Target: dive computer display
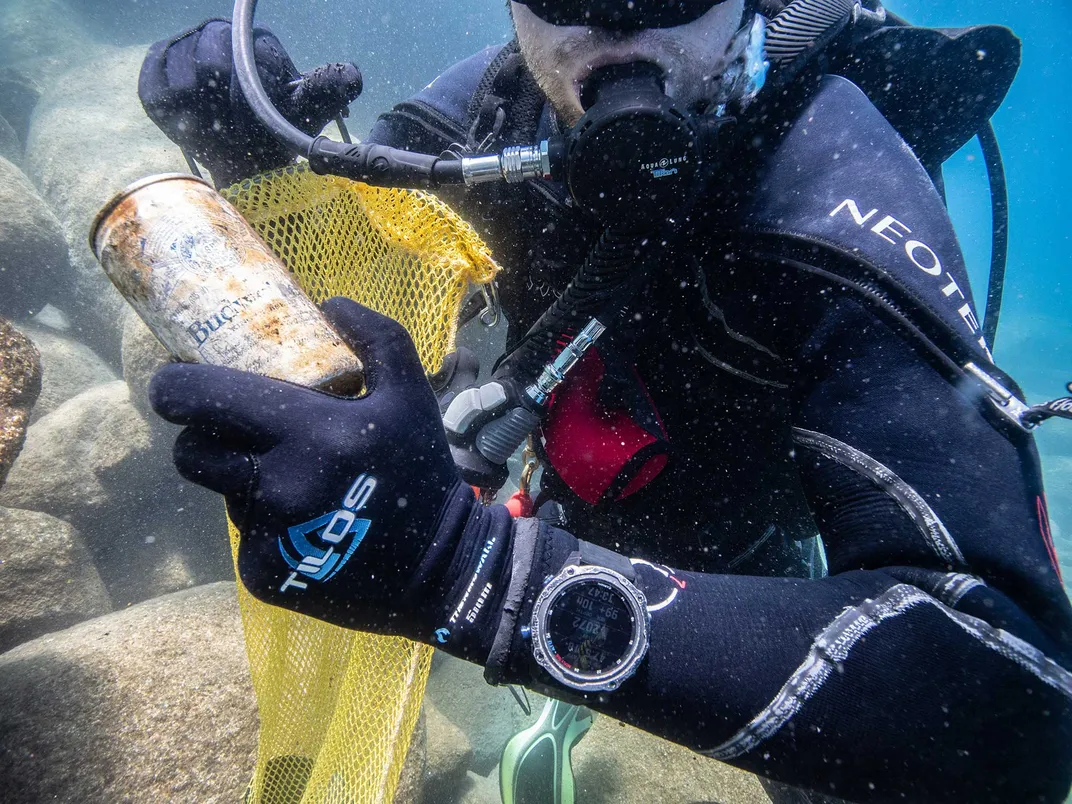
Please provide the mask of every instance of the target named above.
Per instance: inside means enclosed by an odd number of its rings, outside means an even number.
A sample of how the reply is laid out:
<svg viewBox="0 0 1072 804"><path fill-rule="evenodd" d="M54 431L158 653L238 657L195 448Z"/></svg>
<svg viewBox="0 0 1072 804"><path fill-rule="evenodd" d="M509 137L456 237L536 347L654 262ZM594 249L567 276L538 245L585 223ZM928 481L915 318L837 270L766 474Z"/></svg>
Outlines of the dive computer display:
<svg viewBox="0 0 1072 804"><path fill-rule="evenodd" d="M532 622L533 653L538 663L560 682L572 688L584 691L614 690L634 672L647 650L650 618L643 593L621 574L603 567L568 565L548 583L537 600Z"/></svg>

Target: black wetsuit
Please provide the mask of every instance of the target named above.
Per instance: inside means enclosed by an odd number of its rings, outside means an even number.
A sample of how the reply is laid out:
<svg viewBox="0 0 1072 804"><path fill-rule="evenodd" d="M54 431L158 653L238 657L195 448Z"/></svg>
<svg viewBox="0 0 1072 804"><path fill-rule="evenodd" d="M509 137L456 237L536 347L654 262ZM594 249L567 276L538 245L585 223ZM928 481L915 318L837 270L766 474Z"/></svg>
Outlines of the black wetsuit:
<svg viewBox="0 0 1072 804"><path fill-rule="evenodd" d="M792 241L806 253L816 244L915 273L908 281L930 283L936 311L986 361L960 252L938 194L913 155L854 85L829 77L791 123L791 131L756 166L753 185L731 205L714 201L653 276L633 331L616 335L622 352L643 378L668 433L672 458L657 480L624 501L587 506L549 468L547 485L567 508L569 532L659 566L638 565L649 601L672 601L652 614L651 650L639 672L618 691L590 705L706 754L784 782L855 801L1063 801L1072 775L1072 613L1056 567L1036 450L1029 434L993 426L975 389L951 385L903 336L840 285L736 246L740 231ZM504 264L502 299L516 339L569 279L599 231L564 203L561 188L545 184L496 195L456 199ZM413 100L380 119L372 139L429 153L467 137L467 106L494 48L449 71ZM826 548L828 577L758 577L803 574L795 544L818 531ZM510 678L546 684L519 637L511 655ZM566 533L543 526L547 567L564 557ZM447 649L482 662L493 623L482 636ZM511 522L490 516L487 531L509 541ZM540 127L553 125L543 108Z"/></svg>

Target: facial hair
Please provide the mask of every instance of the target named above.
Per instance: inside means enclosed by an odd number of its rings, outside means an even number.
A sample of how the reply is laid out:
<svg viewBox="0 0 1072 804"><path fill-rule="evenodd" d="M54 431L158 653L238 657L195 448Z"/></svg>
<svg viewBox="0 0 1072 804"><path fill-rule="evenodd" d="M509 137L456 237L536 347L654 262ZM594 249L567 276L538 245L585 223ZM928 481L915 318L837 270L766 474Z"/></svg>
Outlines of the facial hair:
<svg viewBox="0 0 1072 804"><path fill-rule="evenodd" d="M582 82L595 69L612 64L640 61L652 62L662 69L666 80L665 93L687 108L702 109L718 95L722 75L729 57L728 52L741 25L744 9L744 0L728 0L715 6L694 22L679 26L623 32L585 26L555 26L541 20L526 7L512 3L514 22L522 54L532 75L563 123L572 127L583 114L579 93Z"/></svg>

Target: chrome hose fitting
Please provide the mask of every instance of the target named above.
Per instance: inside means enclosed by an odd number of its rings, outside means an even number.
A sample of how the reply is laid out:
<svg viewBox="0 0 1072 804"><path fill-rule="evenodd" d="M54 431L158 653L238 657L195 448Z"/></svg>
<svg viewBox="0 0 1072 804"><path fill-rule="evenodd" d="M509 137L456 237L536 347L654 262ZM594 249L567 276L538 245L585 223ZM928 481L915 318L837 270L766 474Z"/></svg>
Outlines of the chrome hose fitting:
<svg viewBox="0 0 1072 804"><path fill-rule="evenodd" d="M555 359L546 365L535 383L526 388L526 394L533 403L541 408L545 406L551 395L563 381L569 372L603 333L606 328L598 319L592 319L582 330L559 354Z"/></svg>
<svg viewBox="0 0 1072 804"><path fill-rule="evenodd" d="M511 146L504 149L501 155L494 154L465 157L461 158L463 180L466 185L471 185L504 180L508 183L520 183L532 178L549 178L551 173L548 141L544 140L536 146Z"/></svg>

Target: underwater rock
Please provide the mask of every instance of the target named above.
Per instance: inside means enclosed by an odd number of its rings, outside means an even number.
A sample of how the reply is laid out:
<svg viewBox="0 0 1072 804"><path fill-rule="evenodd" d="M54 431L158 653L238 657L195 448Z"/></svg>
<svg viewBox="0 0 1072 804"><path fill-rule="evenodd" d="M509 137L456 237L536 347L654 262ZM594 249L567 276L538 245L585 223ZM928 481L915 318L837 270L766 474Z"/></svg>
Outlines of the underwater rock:
<svg viewBox="0 0 1072 804"><path fill-rule="evenodd" d="M0 488L4 485L7 476L24 443L31 410L41 390L41 371L39 354L33 344L6 321L0 318Z"/></svg>
<svg viewBox="0 0 1072 804"><path fill-rule="evenodd" d="M22 147L21 140L11 124L0 114L0 158L3 158L14 164L18 164L21 160L22 156Z"/></svg>
<svg viewBox="0 0 1072 804"><path fill-rule="evenodd" d="M427 743L426 710L428 703L425 698L411 737L409 748L401 772L397 788L393 800L393 804L413 804L418 801L427 760Z"/></svg>
<svg viewBox="0 0 1072 804"><path fill-rule="evenodd" d="M64 519L78 528L117 607L201 583L233 577L222 497L181 480L170 461L171 440L160 440L153 446L149 422L131 405L128 388L122 380L95 387L69 400L29 427L24 450L12 468L7 486L0 490L0 505L42 511Z"/></svg>
<svg viewBox="0 0 1072 804"><path fill-rule="evenodd" d="M63 308L84 341L106 359L119 365L122 330L126 303L112 285L88 247L88 233L96 213L110 197L133 182L150 174L188 170L180 151L147 118L137 96L137 79L147 46L108 49L107 53L71 70L44 92L37 107L25 149L24 165L61 222L70 251L74 277L71 303Z"/></svg>
<svg viewBox="0 0 1072 804"><path fill-rule="evenodd" d="M135 408L145 416L156 431L163 422L151 409L148 403L148 385L154 373L171 360L167 351L133 310L128 310L123 327L121 353L123 377L130 389L130 399Z"/></svg>
<svg viewBox="0 0 1072 804"><path fill-rule="evenodd" d="M18 329L34 343L41 355L42 377L42 391L31 412L30 423L36 422L68 400L90 389L118 379L113 370L88 347L61 331L46 326L30 323L19 324Z"/></svg>
<svg viewBox="0 0 1072 804"><path fill-rule="evenodd" d="M0 66L17 65L25 71L30 71L42 81L49 81L97 47L96 40L80 23L78 16L69 5L61 0L8 0L0 6Z"/></svg>
<svg viewBox="0 0 1072 804"><path fill-rule="evenodd" d="M178 593L110 614L22 645L0 656L0 776L5 782L5 800L11 804L47 801L83 802L164 801L174 804L231 804L241 801L254 767L258 722L234 584L221 582Z"/></svg>
<svg viewBox="0 0 1072 804"><path fill-rule="evenodd" d="M397 804L432 804L456 802L461 791L468 786L467 774L473 755L472 747L466 735L440 713L433 703L426 697L414 733L394 799Z"/></svg>
<svg viewBox="0 0 1072 804"><path fill-rule="evenodd" d="M3 558L3 583L0 587L0 653L23 642L109 612L112 608L107 592L77 531L66 522L38 512L0 508L0 554Z"/></svg>
<svg viewBox="0 0 1072 804"><path fill-rule="evenodd" d="M0 67L0 114L11 126L20 144L20 157L21 155L21 144L27 140L32 114L42 92L37 82L22 70L14 67Z"/></svg>
<svg viewBox="0 0 1072 804"><path fill-rule="evenodd" d="M436 651L425 695L446 718L467 735L474 752L471 768L480 775L488 775L498 763L502 750L511 737L528 725L530 721L506 687L491 686L483 679L483 668Z"/></svg>
<svg viewBox="0 0 1072 804"><path fill-rule="evenodd" d="M106 528L114 528L119 499L129 488L131 471L123 472L124 465L136 461L149 447L148 424L129 402L127 386L121 381L115 381L87 391L69 400L31 426L24 449L9 475L8 482L0 491L0 505L47 512L71 522L89 539L86 527L103 518Z"/></svg>
<svg viewBox="0 0 1072 804"><path fill-rule="evenodd" d="M502 801L497 774L489 776L482 776L471 771L467 775L466 781L463 787L449 803L450 804L501 804ZM423 802L421 804L449 804L444 802L436 801L434 798Z"/></svg>
<svg viewBox="0 0 1072 804"><path fill-rule="evenodd" d="M423 777L423 788L434 795L422 797L422 801L454 799L453 793L466 782L466 775L474 756L473 749L466 735L449 720L429 701L425 705L426 741L426 762Z"/></svg>
<svg viewBox="0 0 1072 804"><path fill-rule="evenodd" d="M767 804L770 800L754 775L701 755L605 716L597 714L593 726L572 751L572 758L578 800L590 804L648 804L652 802L732 802L736 804Z"/></svg>
<svg viewBox="0 0 1072 804"><path fill-rule="evenodd" d="M67 245L59 222L23 172L8 160L0 157L0 315L18 320L38 312L46 302L62 298L64 287L69 284L71 273Z"/></svg>

